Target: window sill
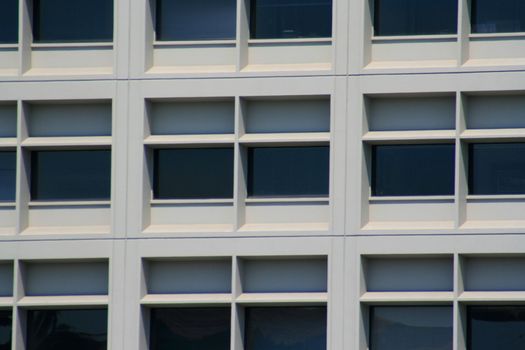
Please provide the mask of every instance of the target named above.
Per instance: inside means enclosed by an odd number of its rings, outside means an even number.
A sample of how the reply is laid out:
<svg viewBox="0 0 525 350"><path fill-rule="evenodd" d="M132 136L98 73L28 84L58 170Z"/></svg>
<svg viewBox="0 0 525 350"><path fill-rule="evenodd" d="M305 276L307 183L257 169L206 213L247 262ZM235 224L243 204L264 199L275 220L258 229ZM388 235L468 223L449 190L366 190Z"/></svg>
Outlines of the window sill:
<svg viewBox="0 0 525 350"><path fill-rule="evenodd" d="M421 201L454 201L454 195L446 195L442 196L438 195L432 195L430 196L370 196L369 199L370 202L400 202Z"/></svg>
<svg viewBox="0 0 525 350"><path fill-rule="evenodd" d="M186 205L195 204L233 204L235 200L231 199L152 199L150 202L151 205L183 205L188 204Z"/></svg>
<svg viewBox="0 0 525 350"><path fill-rule="evenodd" d="M155 48L159 47L182 46L209 46L218 45L216 46L223 45L235 45L237 40L189 40L187 41L154 41L153 45Z"/></svg>
<svg viewBox="0 0 525 350"><path fill-rule="evenodd" d="M525 36L525 32L510 32L506 33L471 33L468 38L477 39L482 39L487 38L485 39L500 38L524 38Z"/></svg>
<svg viewBox="0 0 525 350"><path fill-rule="evenodd" d="M0 50L17 49L18 49L19 45L20 44L0 44Z"/></svg>
<svg viewBox="0 0 525 350"><path fill-rule="evenodd" d="M16 206L16 202L12 201L14 202L0 202L0 208L15 208Z"/></svg>
<svg viewBox="0 0 525 350"><path fill-rule="evenodd" d="M244 203L294 203L315 202L322 203L329 202L329 197L271 197L269 198L246 198Z"/></svg>
<svg viewBox="0 0 525 350"><path fill-rule="evenodd" d="M283 304L290 303L325 304L328 300L327 293L323 292L315 293L305 292L307 293L282 292L284 293L244 293L236 298L236 302L243 305L264 304Z"/></svg>
<svg viewBox="0 0 525 350"><path fill-rule="evenodd" d="M100 48L102 49L113 48L114 44L113 42L91 42L81 43L83 42L77 43L62 43L32 43L30 48L50 48L54 49L61 48Z"/></svg>
<svg viewBox="0 0 525 350"><path fill-rule="evenodd" d="M520 200L525 199L525 194L518 194L514 195L467 195L466 198L468 200L516 200Z"/></svg>
<svg viewBox="0 0 525 350"><path fill-rule="evenodd" d="M458 36L457 34L446 34L442 35L413 35L391 36L373 36L371 39L372 42L377 41L416 41L433 40L437 41L442 40L457 40Z"/></svg>
<svg viewBox="0 0 525 350"><path fill-rule="evenodd" d="M472 129L466 130L460 134L461 139L470 139L474 140L479 139L490 139L513 138L525 138L525 128L514 128L512 129Z"/></svg>
<svg viewBox="0 0 525 350"><path fill-rule="evenodd" d="M234 143L236 137L232 134L199 134L197 135L152 135L145 138L144 143L146 145L173 145L180 144L184 145L199 144L227 144Z"/></svg>
<svg viewBox="0 0 525 350"><path fill-rule="evenodd" d="M420 141L425 143L429 143L426 141L455 140L456 133L455 130L407 130L405 131L370 131L363 135L362 140L368 142L382 142L389 141L397 143L401 143L401 141Z"/></svg>
<svg viewBox="0 0 525 350"><path fill-rule="evenodd" d="M141 304L147 306L156 306L177 304L192 305L198 305L203 304L207 305L222 304L228 304L232 302L232 295L229 293L225 294L203 293L194 293L190 294L148 294L141 299Z"/></svg>
<svg viewBox="0 0 525 350"><path fill-rule="evenodd" d="M282 44L305 43L332 43L333 39L331 38L296 38L274 39L249 39L247 44Z"/></svg>
<svg viewBox="0 0 525 350"><path fill-rule="evenodd" d="M362 295L360 299L361 302L369 304L384 303L408 303L412 304L417 303L451 303L454 299L454 293L445 291L441 292L417 291L419 292L367 292Z"/></svg>
<svg viewBox="0 0 525 350"><path fill-rule="evenodd" d="M25 147L59 147L80 146L84 147L95 146L103 146L107 147L111 146L112 142L112 136L72 136L70 137L31 137L23 141L21 145Z"/></svg>
<svg viewBox="0 0 525 350"><path fill-rule="evenodd" d="M286 143L291 142L323 142L325 143L330 142L330 132L301 132L299 133L260 133L246 134L240 137L239 140L242 143L251 143L255 144L260 143L275 143L282 142Z"/></svg>
<svg viewBox="0 0 525 350"><path fill-rule="evenodd" d="M24 297L18 301L18 305L22 307L57 306L104 306L108 304L109 300L108 296L104 295L73 295L67 295L65 296L28 296Z"/></svg>
<svg viewBox="0 0 525 350"><path fill-rule="evenodd" d="M59 201L29 201L29 207L62 207L83 206L110 206L111 202L110 200L84 200L68 201L63 200Z"/></svg>

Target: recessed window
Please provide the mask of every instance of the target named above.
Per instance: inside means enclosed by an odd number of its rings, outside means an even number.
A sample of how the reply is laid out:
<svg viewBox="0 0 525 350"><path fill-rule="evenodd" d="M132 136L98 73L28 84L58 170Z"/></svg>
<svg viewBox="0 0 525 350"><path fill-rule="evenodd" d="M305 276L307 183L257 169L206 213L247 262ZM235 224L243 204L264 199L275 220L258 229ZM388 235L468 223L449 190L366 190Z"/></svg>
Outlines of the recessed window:
<svg viewBox="0 0 525 350"><path fill-rule="evenodd" d="M457 10L458 4L456 0L375 0L374 5L374 36L430 35L449 34L453 34L457 33Z"/></svg>
<svg viewBox="0 0 525 350"><path fill-rule="evenodd" d="M18 42L18 0L2 0L0 3L0 44L14 44Z"/></svg>
<svg viewBox="0 0 525 350"><path fill-rule="evenodd" d="M76 349L105 350L107 347L107 309L70 309L58 310L46 309L44 310L31 310L27 311L27 350L55 350Z"/></svg>
<svg viewBox="0 0 525 350"><path fill-rule="evenodd" d="M248 149L248 196L255 197L283 197L306 196L328 196L329 186L329 146L317 146L315 147L254 147Z"/></svg>
<svg viewBox="0 0 525 350"><path fill-rule="evenodd" d="M326 349L327 336L327 322L326 307L250 307L245 309L245 350L266 350L270 349L281 350L322 350Z"/></svg>
<svg viewBox="0 0 525 350"><path fill-rule="evenodd" d="M467 311L467 350L490 350L494 349L517 350L521 350L525 349L525 306L468 306Z"/></svg>
<svg viewBox="0 0 525 350"><path fill-rule="evenodd" d="M109 200L111 183L111 150L69 150L67 151L31 151L31 200Z"/></svg>
<svg viewBox="0 0 525 350"><path fill-rule="evenodd" d="M160 308L151 310L150 339L150 350L194 349L219 350L230 350L230 324L231 312L229 307L207 307L205 308Z"/></svg>
<svg viewBox="0 0 525 350"><path fill-rule="evenodd" d="M113 0L33 0L33 41L39 43L68 42L111 42L113 39Z"/></svg>
<svg viewBox="0 0 525 350"><path fill-rule="evenodd" d="M525 194L525 143L499 143L495 144L469 144L469 194L478 195Z"/></svg>
<svg viewBox="0 0 525 350"><path fill-rule="evenodd" d="M196 0L192 1L182 0L157 0L156 5L156 40L163 41L206 40L216 40L235 39L236 33L236 0Z"/></svg>
<svg viewBox="0 0 525 350"><path fill-rule="evenodd" d="M455 147L451 144L427 144L423 145L378 145L372 147L372 196L416 196L439 195L454 195L454 171Z"/></svg>
<svg viewBox="0 0 525 350"><path fill-rule="evenodd" d="M11 345L12 323L12 310L0 310L0 349L4 349L6 350L11 349Z"/></svg>
<svg viewBox="0 0 525 350"><path fill-rule="evenodd" d="M326 0L251 0L250 32L251 38L256 39L310 38L324 38L332 36L332 0Z"/></svg>
<svg viewBox="0 0 525 350"><path fill-rule="evenodd" d="M158 149L154 151L154 199L194 199L217 198L233 198L233 148L202 148L176 149Z"/></svg>
<svg viewBox="0 0 525 350"><path fill-rule="evenodd" d="M525 2L522 0L472 0L471 7L471 25L473 33L492 33L515 32L525 32Z"/></svg>
<svg viewBox="0 0 525 350"><path fill-rule="evenodd" d="M370 350L389 350L393 349L414 350L453 350L453 320L452 307L448 306L378 306L371 307L370 320Z"/></svg>
<svg viewBox="0 0 525 350"><path fill-rule="evenodd" d="M16 184L16 151L0 151L0 201L11 202L15 202Z"/></svg>

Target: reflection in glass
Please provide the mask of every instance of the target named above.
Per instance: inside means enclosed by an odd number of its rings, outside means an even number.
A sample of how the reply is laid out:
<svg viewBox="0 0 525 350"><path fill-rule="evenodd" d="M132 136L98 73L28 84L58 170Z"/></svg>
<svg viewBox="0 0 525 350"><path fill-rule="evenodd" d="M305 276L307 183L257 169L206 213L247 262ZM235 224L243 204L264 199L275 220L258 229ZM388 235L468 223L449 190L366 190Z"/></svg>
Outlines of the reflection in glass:
<svg viewBox="0 0 525 350"><path fill-rule="evenodd" d="M16 184L16 151L2 151L0 154L0 201L15 202Z"/></svg>
<svg viewBox="0 0 525 350"><path fill-rule="evenodd" d="M327 333L326 307L250 307L245 309L245 350L321 350L326 349Z"/></svg>
<svg viewBox="0 0 525 350"><path fill-rule="evenodd" d="M107 347L107 309L87 309L47 310L31 310L27 311L27 350L105 350Z"/></svg>
<svg viewBox="0 0 525 350"><path fill-rule="evenodd" d="M454 191L454 171L455 147L451 144L427 144L423 145L380 145L372 147L372 196L411 196L434 195L452 195Z"/></svg>
<svg viewBox="0 0 525 350"><path fill-rule="evenodd" d="M199 349L214 350L230 350L230 323L231 313L229 307L215 307L213 308L160 308L151 310L150 339L150 350L195 350Z"/></svg>
<svg viewBox="0 0 525 350"><path fill-rule="evenodd" d="M14 44L18 43L18 0L2 0L0 3L0 44Z"/></svg>
<svg viewBox="0 0 525 350"><path fill-rule="evenodd" d="M471 4L471 11L472 33L494 33L517 32L525 32L525 1L521 0L473 0Z"/></svg>
<svg viewBox="0 0 525 350"><path fill-rule="evenodd" d="M12 310L0 310L0 350L11 350L11 346L12 324Z"/></svg>
<svg viewBox="0 0 525 350"><path fill-rule="evenodd" d="M377 306L371 307L370 316L370 350L452 350L453 324L452 306Z"/></svg>
<svg viewBox="0 0 525 350"><path fill-rule="evenodd" d="M467 326L468 330L467 339L467 350L492 350L496 349L515 350L521 350L525 349L525 306L469 306L467 309Z"/></svg>

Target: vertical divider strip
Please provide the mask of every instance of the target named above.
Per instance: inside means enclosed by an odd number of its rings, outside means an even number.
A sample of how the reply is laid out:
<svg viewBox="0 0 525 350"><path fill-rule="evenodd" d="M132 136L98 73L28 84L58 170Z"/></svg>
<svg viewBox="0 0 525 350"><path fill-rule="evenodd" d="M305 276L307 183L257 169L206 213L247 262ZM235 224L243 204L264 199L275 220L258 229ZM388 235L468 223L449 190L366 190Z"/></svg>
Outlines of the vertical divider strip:
<svg viewBox="0 0 525 350"><path fill-rule="evenodd" d="M466 98L462 92L458 91L456 94L456 137L455 144L456 142L455 153L455 193L456 215L456 219L455 228L458 229L466 222L467 216L467 203L466 201L468 184L467 177L467 170L465 164L467 155L461 141L461 135L466 127Z"/></svg>
<svg viewBox="0 0 525 350"><path fill-rule="evenodd" d="M237 298L242 294L242 261L236 256L232 256L232 289L231 318L231 350L244 350L243 335L243 323L244 325L243 311L236 303Z"/></svg>
<svg viewBox="0 0 525 350"><path fill-rule="evenodd" d="M29 223L29 210L28 206L30 199L30 193L29 182L30 184L29 154L27 154L22 146L22 142L28 135L27 117L29 106L24 102L19 99L17 106L17 159L16 172L18 175L16 179L16 205L17 217L16 234L19 234L27 228Z"/></svg>
<svg viewBox="0 0 525 350"><path fill-rule="evenodd" d="M235 96L235 132L234 155L234 231L239 230L245 223L245 202L246 194L244 161L246 157L244 155L245 150L244 150L239 141L245 131L244 120L244 113L246 112L245 103L239 96Z"/></svg>
<svg viewBox="0 0 525 350"><path fill-rule="evenodd" d="M240 72L248 63L248 42L250 34L249 33L249 19L250 7L249 0L237 0L236 28L236 72Z"/></svg>

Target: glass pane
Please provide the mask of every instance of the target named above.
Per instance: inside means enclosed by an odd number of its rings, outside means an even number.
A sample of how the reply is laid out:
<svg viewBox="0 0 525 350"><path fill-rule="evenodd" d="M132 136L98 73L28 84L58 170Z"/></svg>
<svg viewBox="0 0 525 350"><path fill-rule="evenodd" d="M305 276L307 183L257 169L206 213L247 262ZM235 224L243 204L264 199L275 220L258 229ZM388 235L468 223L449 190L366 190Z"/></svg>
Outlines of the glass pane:
<svg viewBox="0 0 525 350"><path fill-rule="evenodd" d="M525 306L472 306L467 309L468 326L467 345L467 350L492 350L496 349L515 350L521 350L525 349Z"/></svg>
<svg viewBox="0 0 525 350"><path fill-rule="evenodd" d="M469 145L469 193L483 195L516 194L525 194L525 143L502 143L498 144L473 144Z"/></svg>
<svg viewBox="0 0 525 350"><path fill-rule="evenodd" d="M380 36L412 35L453 34L457 33L457 0L375 0L374 19L374 35Z"/></svg>
<svg viewBox="0 0 525 350"><path fill-rule="evenodd" d="M195 350L199 349L214 350L230 350L230 324L231 312L229 307L222 308L164 308L151 310L150 341L150 350L171 350L175 349L186 350Z"/></svg>
<svg viewBox="0 0 525 350"><path fill-rule="evenodd" d="M452 307L448 306L429 306L425 307L415 306L391 306L379 307L371 307L371 315L370 350L452 350L453 322Z"/></svg>
<svg viewBox="0 0 525 350"><path fill-rule="evenodd" d="M31 153L31 200L106 200L110 199L111 171L111 150L78 150L76 151L36 151Z"/></svg>
<svg viewBox="0 0 525 350"><path fill-rule="evenodd" d="M107 309L86 309L84 310L31 310L27 311L27 350L103 350L107 348Z"/></svg>
<svg viewBox="0 0 525 350"><path fill-rule="evenodd" d="M245 309L245 350L321 350L326 349L327 335L326 307L253 307Z"/></svg>
<svg viewBox="0 0 525 350"><path fill-rule="evenodd" d="M332 36L332 0L251 0L250 32L251 38L258 39L285 38L320 38Z"/></svg>
<svg viewBox="0 0 525 350"><path fill-rule="evenodd" d="M13 202L15 201L16 185L16 151L2 151L0 154L0 201Z"/></svg>
<svg viewBox="0 0 525 350"><path fill-rule="evenodd" d="M329 184L329 146L320 146L318 147L260 147L248 149L248 195L255 197L298 196L327 196Z"/></svg>
<svg viewBox="0 0 525 350"><path fill-rule="evenodd" d="M387 145L373 146L372 153L372 196L408 196L431 195L454 195L454 171L455 147L451 144L431 144L429 145Z"/></svg>
<svg viewBox="0 0 525 350"><path fill-rule="evenodd" d="M113 0L33 0L34 11L33 14L33 33L34 41L42 43L49 42L109 42L113 40Z"/></svg>
<svg viewBox="0 0 525 350"><path fill-rule="evenodd" d="M156 39L164 41L195 40L208 40L235 39L236 34L235 30L236 24L236 0L157 0L156 17Z"/></svg>
<svg viewBox="0 0 525 350"><path fill-rule="evenodd" d="M11 345L12 323L12 310L0 310L0 350L11 350Z"/></svg>
<svg viewBox="0 0 525 350"><path fill-rule="evenodd" d="M2 0L0 3L0 44L10 44L18 42L18 0Z"/></svg>
<svg viewBox="0 0 525 350"><path fill-rule="evenodd" d="M196 148L194 149L163 149L155 150L154 165L154 198L165 199L229 198L233 198L233 148Z"/></svg>
<svg viewBox="0 0 525 350"><path fill-rule="evenodd" d="M473 0L471 6L471 11L472 33L490 33L513 32L525 32L525 2L522 0Z"/></svg>

